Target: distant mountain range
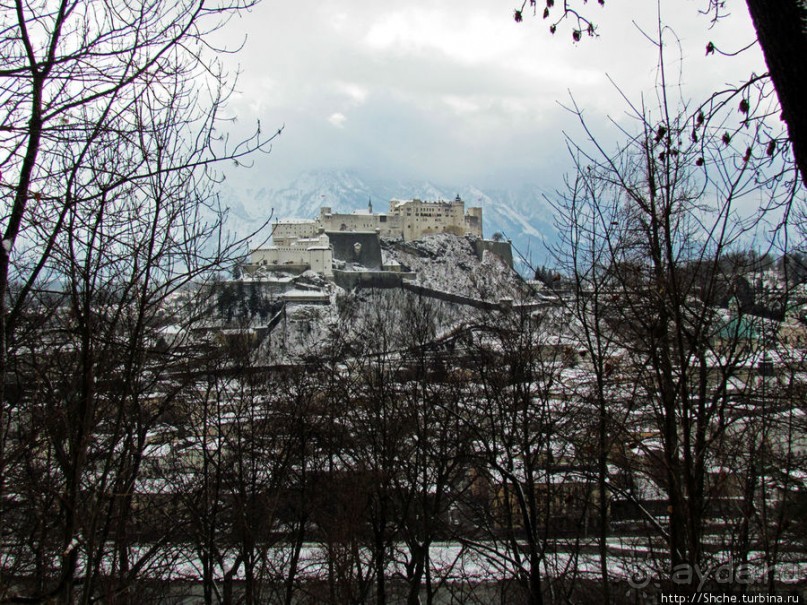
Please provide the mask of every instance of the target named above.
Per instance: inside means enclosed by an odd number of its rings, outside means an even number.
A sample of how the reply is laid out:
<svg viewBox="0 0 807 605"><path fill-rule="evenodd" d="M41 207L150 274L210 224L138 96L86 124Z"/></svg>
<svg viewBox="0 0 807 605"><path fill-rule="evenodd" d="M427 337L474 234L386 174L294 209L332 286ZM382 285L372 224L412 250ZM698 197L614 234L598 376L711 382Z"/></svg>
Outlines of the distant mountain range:
<svg viewBox="0 0 807 605"><path fill-rule="evenodd" d="M241 187L229 181L222 191L222 203L230 208L229 229L238 234L247 234L268 219L315 218L321 206L330 206L334 211L347 212L366 208L371 201L374 212L387 212L390 199L452 200L458 195L466 202L466 207L481 206L483 211L484 236L489 238L498 233L511 240L514 248L514 258L522 271L530 264L534 266L544 264L548 256L546 246L556 242L556 230L553 224L553 210L544 198L545 191L537 186L524 186L511 190L484 190L474 186L460 186L450 187L427 182L412 182L364 179L348 171L315 171L302 174L288 185L278 188L261 188Z"/></svg>

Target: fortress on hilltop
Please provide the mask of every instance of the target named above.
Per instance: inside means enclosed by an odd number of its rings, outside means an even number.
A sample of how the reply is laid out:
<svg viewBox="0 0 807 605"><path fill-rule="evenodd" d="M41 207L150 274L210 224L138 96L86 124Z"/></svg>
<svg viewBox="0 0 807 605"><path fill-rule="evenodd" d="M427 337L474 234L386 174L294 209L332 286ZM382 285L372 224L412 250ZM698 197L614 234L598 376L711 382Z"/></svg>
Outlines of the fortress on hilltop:
<svg viewBox="0 0 807 605"><path fill-rule="evenodd" d="M311 238L322 232L376 232L383 238L409 241L418 239L425 235L437 233L449 233L455 235L472 235L482 238L482 208L469 208L466 213L464 201L458 196L452 201L423 201L418 199L404 200L390 200L389 213L374 213L371 201L366 210L360 210L349 213L333 213L330 207L322 207L318 219L278 221L274 227L272 238L274 246L286 246L301 238Z"/></svg>
<svg viewBox="0 0 807 605"><path fill-rule="evenodd" d="M330 207L322 207L317 219L297 219L278 221L273 226L271 245L251 251L247 272L254 272L258 270L299 272L310 270L332 277L334 263L353 263L370 270L383 270L379 238L407 241L416 240L430 234L446 233L458 236L469 235L481 239L483 234L482 208L476 207L465 209L465 202L458 196L452 201L423 201L419 199L401 200L390 200L388 213L374 213L371 201L366 209L347 213L334 213Z"/></svg>

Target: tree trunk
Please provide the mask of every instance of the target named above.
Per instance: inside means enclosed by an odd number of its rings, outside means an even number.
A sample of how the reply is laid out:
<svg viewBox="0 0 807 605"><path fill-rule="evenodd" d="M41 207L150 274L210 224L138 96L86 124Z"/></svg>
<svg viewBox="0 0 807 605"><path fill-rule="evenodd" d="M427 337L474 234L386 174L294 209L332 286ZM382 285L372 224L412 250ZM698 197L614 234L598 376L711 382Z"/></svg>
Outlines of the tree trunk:
<svg viewBox="0 0 807 605"><path fill-rule="evenodd" d="M765 0L747 0L747 5L772 79L782 108L782 117L787 126L797 165L800 171L803 183L807 185L807 113L803 108L804 86L807 81L807 0L782 0L773 4Z"/></svg>
<svg viewBox="0 0 807 605"><path fill-rule="evenodd" d="M386 605L386 556L385 558L386 542L385 538L386 530L386 512L383 510L381 519L376 529L374 539L374 561L376 573L376 605Z"/></svg>
<svg viewBox="0 0 807 605"><path fill-rule="evenodd" d="M544 605L542 581L540 570L540 555L534 550L530 554L530 563L528 597L528 605Z"/></svg>
<svg viewBox="0 0 807 605"><path fill-rule="evenodd" d="M602 368L598 367L597 385L598 397L598 502L600 568L602 579L603 601L610 604L610 583L608 569L608 559L607 542L609 530L608 523L608 497L607 488L608 466L607 409L607 404L605 400L603 375ZM602 365L600 360L598 366Z"/></svg>
<svg viewBox="0 0 807 605"><path fill-rule="evenodd" d="M428 546L417 543L411 546L410 550L413 560L413 571L409 581L409 588L407 600L407 605L418 605L421 603L420 596L420 590L425 568L425 553Z"/></svg>

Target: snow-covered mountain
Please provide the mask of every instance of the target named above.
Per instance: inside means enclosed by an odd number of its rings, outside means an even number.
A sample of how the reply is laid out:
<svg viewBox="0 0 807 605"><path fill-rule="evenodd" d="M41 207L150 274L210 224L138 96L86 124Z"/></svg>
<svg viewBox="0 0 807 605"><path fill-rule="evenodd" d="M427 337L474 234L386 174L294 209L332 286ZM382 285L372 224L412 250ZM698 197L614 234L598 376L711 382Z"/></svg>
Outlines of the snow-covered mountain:
<svg viewBox="0 0 807 605"><path fill-rule="evenodd" d="M514 260L523 267L522 256L534 265L545 263L547 256L545 245L553 243L556 237L551 208L544 198L544 192L540 187L527 185L511 190L488 190L469 185L452 187L428 182L416 182L364 179L349 171L315 171L302 174L286 186L277 188L260 188L240 187L231 180L222 192L222 202L230 207L229 228L238 234L247 234L268 219L315 218L321 206L329 206L335 211L346 212L366 208L371 201L375 212L386 212L390 199L419 198L425 200L454 199L457 194L465 201L466 207L479 206L483 208L484 236L489 237L498 232L512 241L514 248Z"/></svg>

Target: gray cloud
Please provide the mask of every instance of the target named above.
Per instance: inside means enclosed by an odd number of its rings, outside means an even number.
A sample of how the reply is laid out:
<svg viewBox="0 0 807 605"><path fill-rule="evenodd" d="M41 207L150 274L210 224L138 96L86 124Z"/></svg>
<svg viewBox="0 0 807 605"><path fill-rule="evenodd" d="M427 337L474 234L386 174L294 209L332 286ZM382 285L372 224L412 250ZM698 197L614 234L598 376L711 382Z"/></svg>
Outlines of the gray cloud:
<svg viewBox="0 0 807 605"><path fill-rule="evenodd" d="M573 44L568 28L561 25L556 36L551 36L540 16L515 24L508 4L476 0L441 2L415 0L405 4L326 0L315 5L264 1L248 18L233 21L221 34L223 43L248 35L246 46L237 57L242 73L231 109L245 126L259 119L268 128L285 123L287 128L270 156L258 160L257 170L236 173L235 179L281 181L300 171L322 168L350 168L363 173L464 183L511 183L514 179L555 185L567 165L561 129L574 129L573 122L556 101L567 101L569 90L596 124L605 124L606 115L622 120L625 105L606 78L606 72L635 100L643 90L652 95L656 61L655 50L630 20L651 31L655 26L655 4L611 0L603 10L593 2L586 7L598 20L600 37ZM710 30L708 19L697 13L704 1L664 0L663 11L680 36L680 45L671 43L667 49L673 73L684 58L683 81L692 97L700 98L716 87L765 68L756 51L737 58L704 57L704 47L709 39L728 51L742 47L754 37L747 16L738 5L736 14Z"/></svg>

